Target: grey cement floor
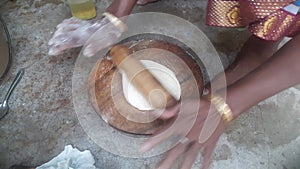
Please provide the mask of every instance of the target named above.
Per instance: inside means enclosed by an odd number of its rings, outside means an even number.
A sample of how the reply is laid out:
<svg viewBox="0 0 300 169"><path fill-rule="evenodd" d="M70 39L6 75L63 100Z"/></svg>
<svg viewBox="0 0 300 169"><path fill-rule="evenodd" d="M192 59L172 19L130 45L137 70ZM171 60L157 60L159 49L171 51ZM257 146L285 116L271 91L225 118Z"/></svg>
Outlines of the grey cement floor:
<svg viewBox="0 0 300 169"><path fill-rule="evenodd" d="M46 162L62 151L65 145L71 144L81 150L90 149L95 158L97 167L103 169L153 169L162 156L145 159L132 159L117 156L103 150L92 141L83 130L78 121L72 104L71 87L71 79L75 61L80 49L73 49L60 56L47 56L47 43L56 25L66 18L70 17L70 13L63 0L5 0L0 2L0 12L7 23L11 35L14 60L7 82L0 86L0 95L2 99L19 67L26 67L26 74L10 100L11 111L0 123L0 168L5 169L14 164L37 166ZM300 168L300 92L299 87L286 90L252 108L235 122L220 139L213 158L212 169L295 169ZM171 13L189 20L203 30L216 47L225 66L232 62L236 53L248 36L248 33L232 29L225 29L208 27L204 24L206 4L205 0L163 0L159 2L141 7L136 7L134 12L153 11ZM99 14L109 4L110 0L96 0ZM202 162L197 161L195 168Z"/></svg>

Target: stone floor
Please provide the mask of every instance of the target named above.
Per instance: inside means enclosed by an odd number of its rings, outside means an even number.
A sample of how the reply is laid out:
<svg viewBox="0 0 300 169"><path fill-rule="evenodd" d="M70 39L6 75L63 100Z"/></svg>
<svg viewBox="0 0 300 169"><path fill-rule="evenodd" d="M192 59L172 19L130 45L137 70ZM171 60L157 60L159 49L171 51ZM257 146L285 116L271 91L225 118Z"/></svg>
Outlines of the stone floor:
<svg viewBox="0 0 300 169"><path fill-rule="evenodd" d="M12 96L10 102L10 113L0 121L0 168L5 169L14 164L37 166L46 162L62 151L65 145L71 144L81 150L90 149L95 158L97 167L103 169L130 169L134 168L146 169L155 168L155 164L160 160L161 156L144 159L138 159L126 158L114 155L102 149L89 138L79 123L72 104L72 74L75 62L80 49L74 49L58 56L47 56L47 43L57 24L66 18L70 17L70 12L64 0L1 0L0 5L0 12L7 24L11 35L13 54L13 65L7 81L0 86L0 98L2 99L18 69L22 67L26 68L26 72L22 80ZM300 169L300 104L300 92L297 87L282 92L252 108L235 122L220 139L213 158L212 168L233 169ZM206 0L163 0L149 5L135 8L135 12L153 11L174 14L188 20L196 25L205 33L215 46L225 66L232 62L241 45L248 36L247 32L234 29L225 29L208 27L204 24L205 18ZM96 0L98 14L112 1L107 0ZM202 162L198 161L194 166L198 166Z"/></svg>

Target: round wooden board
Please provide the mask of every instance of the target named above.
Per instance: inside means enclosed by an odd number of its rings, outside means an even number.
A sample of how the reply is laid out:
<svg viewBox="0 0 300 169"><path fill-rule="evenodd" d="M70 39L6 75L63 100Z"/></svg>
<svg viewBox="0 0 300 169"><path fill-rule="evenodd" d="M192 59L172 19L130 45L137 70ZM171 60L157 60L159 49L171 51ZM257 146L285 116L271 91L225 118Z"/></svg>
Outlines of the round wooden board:
<svg viewBox="0 0 300 169"><path fill-rule="evenodd" d="M90 100L95 110L102 118L105 121L112 126L122 131L135 134L151 134L161 126L165 121L155 118L150 111L141 111L130 105L126 100L123 94L121 74L119 72L107 55L99 59L93 68L90 74L88 84L88 89ZM174 72L180 84L181 89L181 93L192 98L197 94L197 90L199 91L198 95L202 95L203 85L203 80L200 67L185 50L175 44L161 40L156 40L149 38L144 38L140 40L132 40L121 44L128 46L130 50L131 56L136 58L139 60L151 60L161 64L167 67ZM198 89L193 88L191 84L195 82L196 79Z"/></svg>

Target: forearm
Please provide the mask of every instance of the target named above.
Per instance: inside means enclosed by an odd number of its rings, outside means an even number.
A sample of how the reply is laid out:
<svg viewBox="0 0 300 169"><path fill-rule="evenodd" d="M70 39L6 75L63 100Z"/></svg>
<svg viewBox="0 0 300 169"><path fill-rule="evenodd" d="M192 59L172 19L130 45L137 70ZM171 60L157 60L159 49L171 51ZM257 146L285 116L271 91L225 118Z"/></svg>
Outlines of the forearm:
<svg viewBox="0 0 300 169"><path fill-rule="evenodd" d="M239 115L243 112L265 99L272 96L281 91L297 84L300 83L300 45L300 35L297 35L287 44L281 49L273 55L271 59L237 82L227 88L227 101L230 106L231 107L235 117Z"/></svg>
<svg viewBox="0 0 300 169"><path fill-rule="evenodd" d="M106 9L106 11L111 13L118 17L122 17L130 14L137 1L138 0L114 0L110 6Z"/></svg>

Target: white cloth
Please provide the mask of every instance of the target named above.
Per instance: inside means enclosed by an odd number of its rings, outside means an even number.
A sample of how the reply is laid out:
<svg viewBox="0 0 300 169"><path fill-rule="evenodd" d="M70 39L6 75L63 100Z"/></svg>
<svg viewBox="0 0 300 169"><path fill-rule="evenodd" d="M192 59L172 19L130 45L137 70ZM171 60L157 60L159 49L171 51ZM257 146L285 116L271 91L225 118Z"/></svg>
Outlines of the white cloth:
<svg viewBox="0 0 300 169"><path fill-rule="evenodd" d="M62 152L57 156L48 162L36 168L37 169L96 169L96 167L94 165L95 161L90 151L88 150L86 150L82 152L77 149L72 147L71 145L66 145L64 151Z"/></svg>

